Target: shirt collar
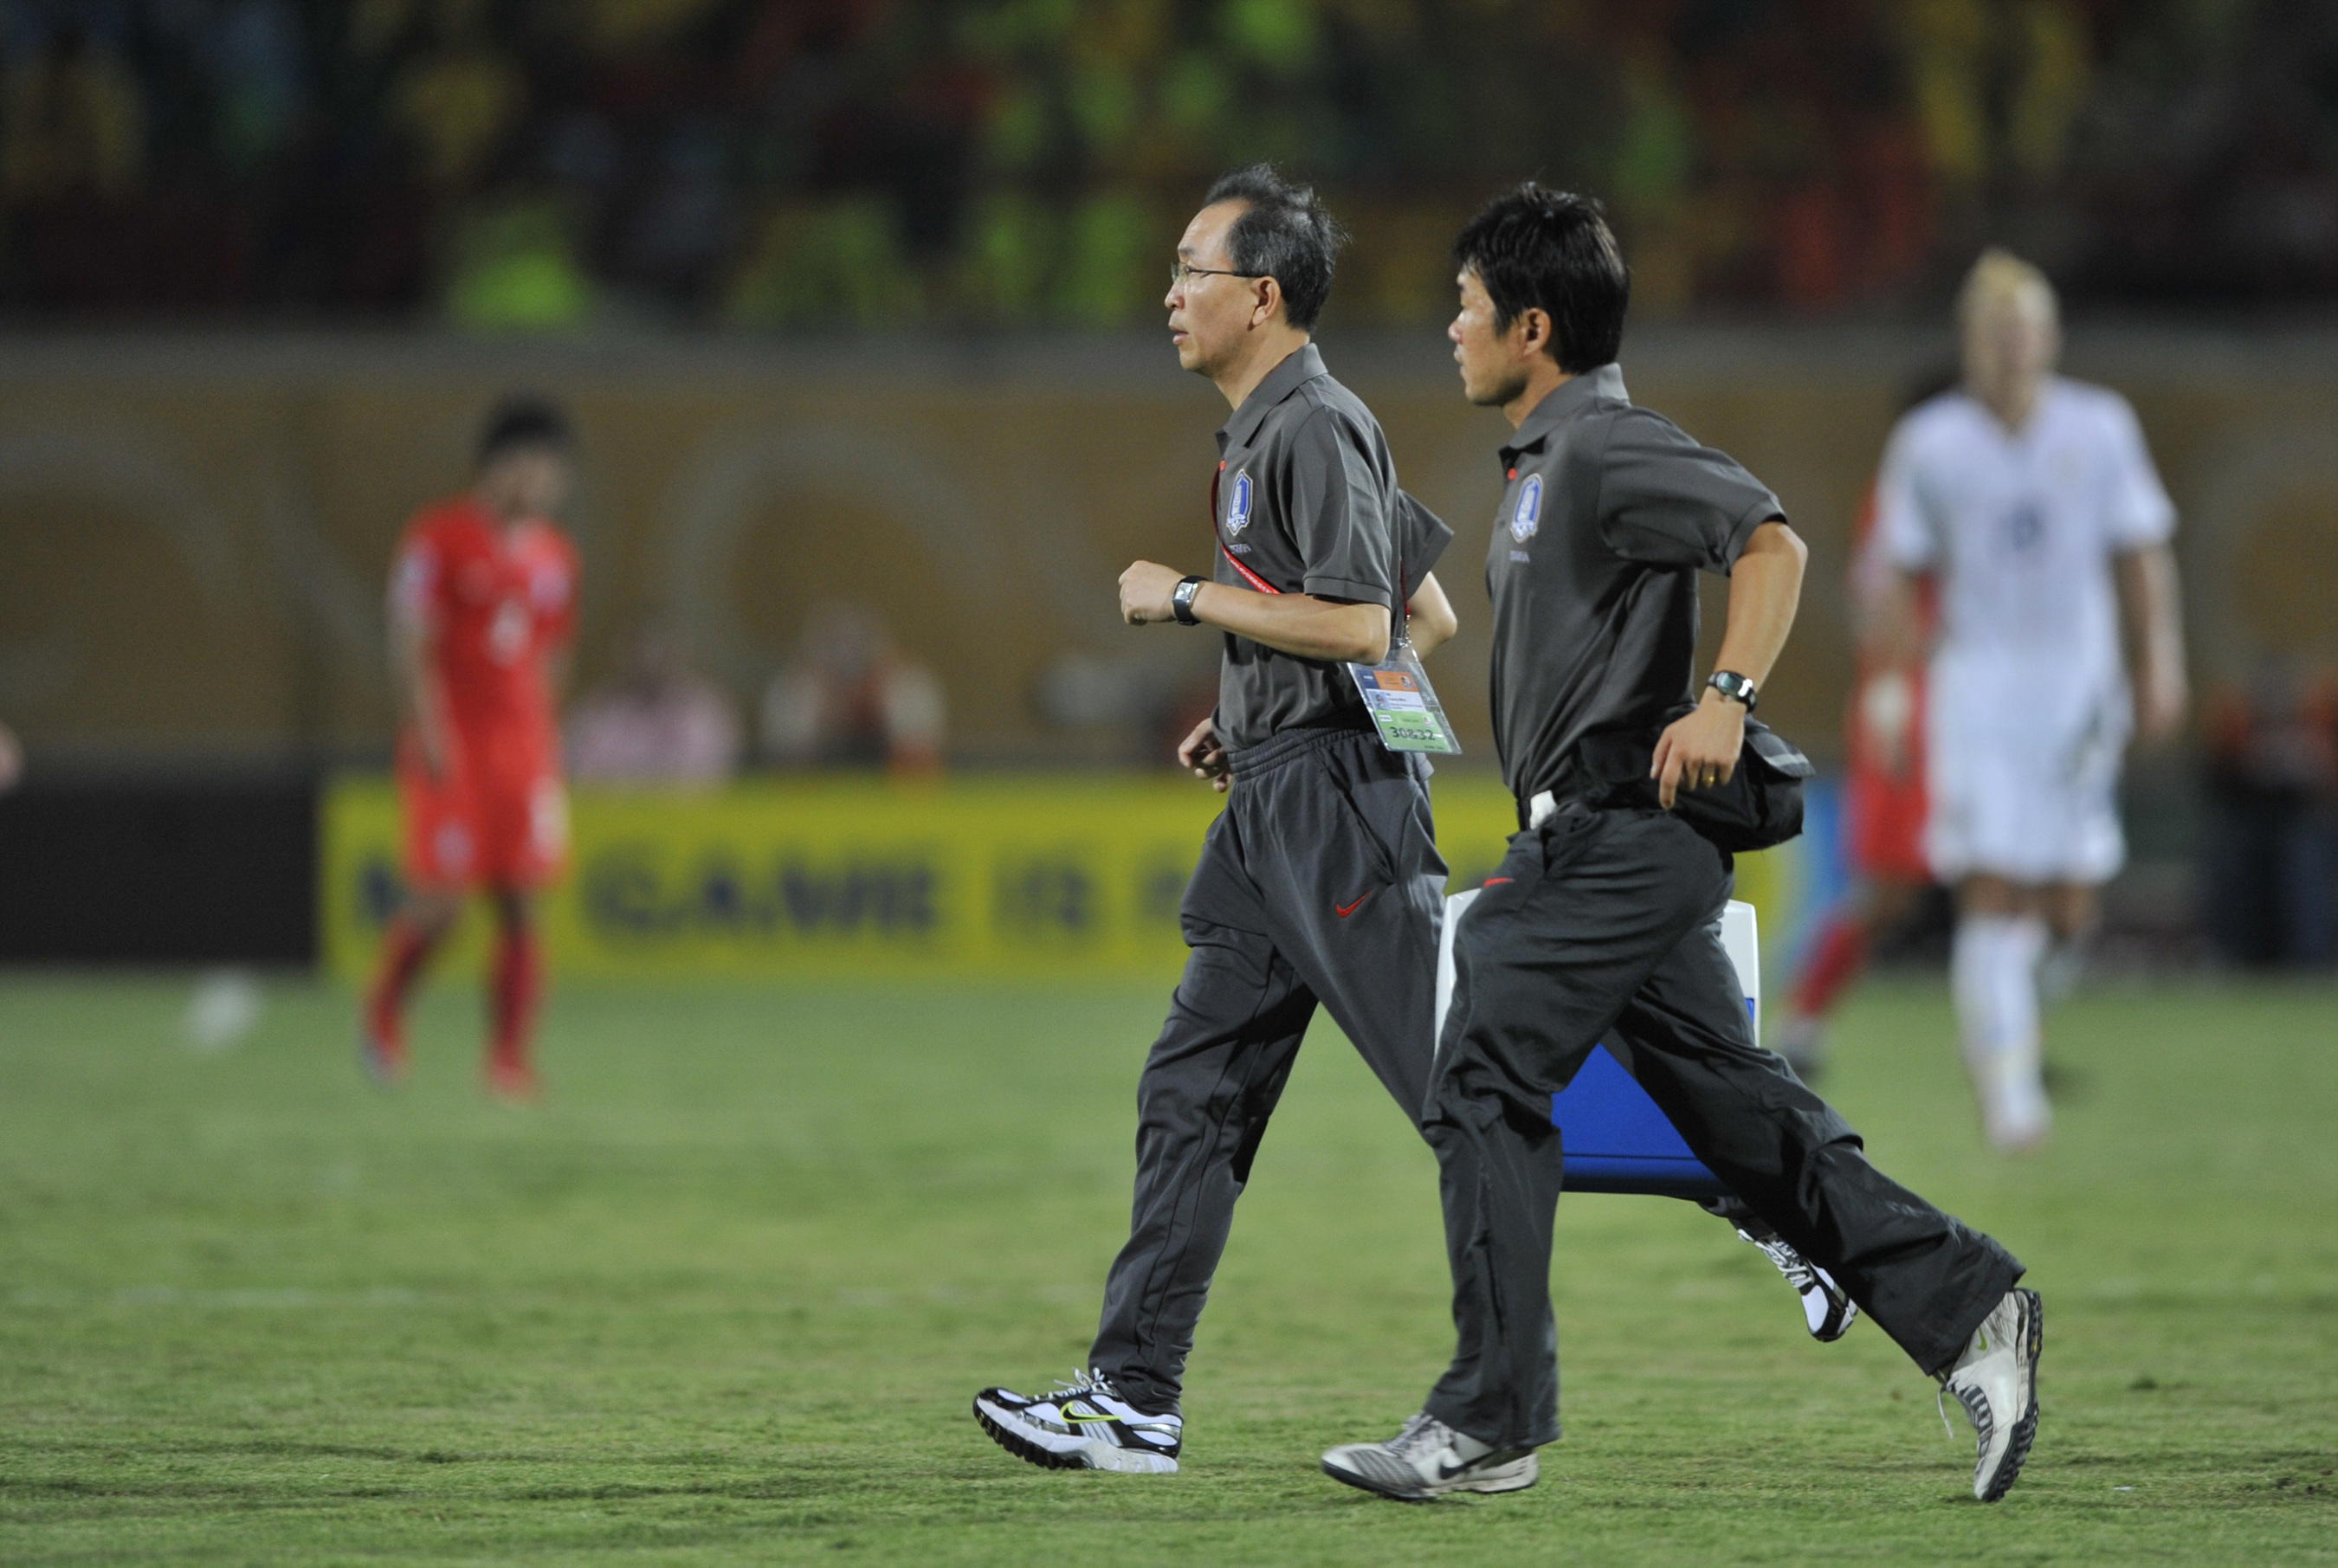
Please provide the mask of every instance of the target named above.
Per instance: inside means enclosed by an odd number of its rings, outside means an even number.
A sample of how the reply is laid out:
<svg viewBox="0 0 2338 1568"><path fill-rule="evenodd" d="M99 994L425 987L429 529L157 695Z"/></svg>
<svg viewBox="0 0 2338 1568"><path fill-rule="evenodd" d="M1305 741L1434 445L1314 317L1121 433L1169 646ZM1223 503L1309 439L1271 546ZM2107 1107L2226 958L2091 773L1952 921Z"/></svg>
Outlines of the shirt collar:
<svg viewBox="0 0 2338 1568"><path fill-rule="evenodd" d="M1311 340L1279 362L1256 386L1217 434L1221 451L1231 446L1248 446L1270 410L1308 381L1328 374L1316 346Z"/></svg>
<svg viewBox="0 0 2338 1568"><path fill-rule="evenodd" d="M1499 450L1505 467L1512 466L1520 454L1540 448L1554 431L1596 399L1629 401L1619 364L1611 362L1571 377L1549 393L1530 411L1511 439Z"/></svg>

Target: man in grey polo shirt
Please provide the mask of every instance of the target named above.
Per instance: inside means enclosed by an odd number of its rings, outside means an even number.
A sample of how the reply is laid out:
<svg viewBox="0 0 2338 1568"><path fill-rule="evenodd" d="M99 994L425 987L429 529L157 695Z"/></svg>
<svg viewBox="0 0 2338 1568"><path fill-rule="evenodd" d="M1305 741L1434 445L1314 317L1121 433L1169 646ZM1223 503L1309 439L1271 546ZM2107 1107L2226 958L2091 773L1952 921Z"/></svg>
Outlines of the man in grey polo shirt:
<svg viewBox="0 0 2338 1568"><path fill-rule="evenodd" d="M1459 1345L1425 1406L1390 1442L1345 1445L1322 1456L1333 1479L1403 1500L1528 1487L1537 1477L1536 1447L1557 1439L1557 1370L1548 1280L1564 1152L1548 1109L1596 1042L1607 1041L1706 1166L1785 1240L1840 1281L1870 1317L1965 1406L1979 1436L1975 1495L1995 1502L2017 1477L2035 1432L2040 1302L2009 1252L1878 1172L1844 1121L1754 1043L1716 923L1732 887L1731 859L1673 809L1681 791L1726 785L1739 764L1746 717L1791 629L1806 555L1773 494L1734 462L1628 400L1616 364L1629 279L1596 202L1528 183L1489 205L1458 240L1462 309L1449 332L1470 400L1501 407L1518 433L1502 451L1507 486L1487 557L1495 615L1493 694L1498 747L1524 829L1455 932L1456 983L1422 1125L1439 1158ZM1681 717L1693 691L1699 570L1733 579L1718 668ZM1589 763L1636 749L1638 780Z"/></svg>
<svg viewBox="0 0 2338 1568"><path fill-rule="evenodd" d="M1228 795L1183 901L1189 960L1140 1082L1135 1195L1130 1239L1113 1266L1089 1365L1068 1386L1037 1397L990 1387L976 1396L975 1416L1002 1446L1036 1465L1143 1473L1174 1472L1182 1446L1181 1373L1255 1152L1320 1002L1339 1024L1416 1127L1430 1070L1436 957L1447 869L1434 845L1425 760L1382 747L1345 662L1380 662L1400 627L1391 610L1409 604L1414 646L1424 652L1454 632L1451 611L1429 571L1451 531L1401 490L1377 419L1325 368L1309 336L1329 291L1339 232L1311 194L1260 166L1222 178L1184 235L1166 301L1181 365L1212 379L1233 406L1213 483L1215 569L1208 580L1142 561L1122 574L1121 610L1130 624L1213 625L1225 634L1220 702L1179 748L1180 761Z"/></svg>

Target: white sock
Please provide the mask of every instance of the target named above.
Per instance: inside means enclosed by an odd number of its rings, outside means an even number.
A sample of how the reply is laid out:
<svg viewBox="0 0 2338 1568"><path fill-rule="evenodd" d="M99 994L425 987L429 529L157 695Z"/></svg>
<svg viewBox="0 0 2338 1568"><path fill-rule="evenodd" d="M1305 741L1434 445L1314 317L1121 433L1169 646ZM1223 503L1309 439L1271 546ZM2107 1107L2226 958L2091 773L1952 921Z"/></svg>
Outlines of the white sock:
<svg viewBox="0 0 2338 1568"><path fill-rule="evenodd" d="M1959 920L1952 941L1950 973L1952 995L1958 1018L1961 1050L1969 1070L1979 1083L1989 1062L1994 1057L2000 1033L1998 989L1995 983L1999 951L2012 923L2011 917L1995 915L1967 915Z"/></svg>
<svg viewBox="0 0 2338 1568"><path fill-rule="evenodd" d="M1980 1099L1992 1142L2009 1147L2026 1146L2042 1137L2050 1121L2039 1073L2039 1010L2036 972L2047 941L2047 926L2035 916L1973 915L1960 920L1952 950L1951 977L1964 1057Z"/></svg>
<svg viewBox="0 0 2338 1568"><path fill-rule="evenodd" d="M2084 977L2090 940L2086 935L2068 939L2049 941L2038 970L2038 987L2042 1004L2050 1006L2068 999Z"/></svg>

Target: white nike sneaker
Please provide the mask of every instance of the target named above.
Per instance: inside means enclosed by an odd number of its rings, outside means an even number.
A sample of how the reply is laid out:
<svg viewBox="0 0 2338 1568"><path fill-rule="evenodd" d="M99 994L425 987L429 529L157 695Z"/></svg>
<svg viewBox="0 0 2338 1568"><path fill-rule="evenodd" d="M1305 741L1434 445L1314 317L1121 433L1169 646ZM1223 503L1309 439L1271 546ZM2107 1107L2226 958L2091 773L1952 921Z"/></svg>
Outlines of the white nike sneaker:
<svg viewBox="0 0 2338 1568"><path fill-rule="evenodd" d="M1096 1371L1076 1371L1075 1377L1044 1396L1026 1396L996 1387L983 1389L974 1399L973 1411L981 1426L1004 1449L1030 1463L1047 1468L1086 1468L1123 1473L1175 1474L1182 1447L1182 1416L1143 1413L1122 1398L1109 1379Z"/></svg>
<svg viewBox="0 0 2338 1568"><path fill-rule="evenodd" d="M2018 1478L2032 1444L2038 1425L2037 1367L2042 1343L2042 1303L2038 1291L2018 1288L2008 1292L1977 1330L1962 1357L1940 1380L1943 1395L1956 1396L1977 1432L1978 1449L1974 1485L1975 1496L1984 1503L1999 1501Z"/></svg>
<svg viewBox="0 0 2338 1568"><path fill-rule="evenodd" d="M1525 1489L1539 1481L1538 1461L1533 1449L1498 1451L1423 1413L1413 1416L1396 1436L1386 1442L1347 1445L1326 1451L1321 1463L1324 1473L1338 1481L1397 1500L1422 1503L1451 1492L1501 1493Z"/></svg>
<svg viewBox="0 0 2338 1568"><path fill-rule="evenodd" d="M1775 1235L1764 1240L1739 1227L1738 1236L1761 1250L1801 1298L1809 1334L1823 1344L1841 1339L1860 1313L1857 1305L1826 1270L1808 1261L1793 1246Z"/></svg>

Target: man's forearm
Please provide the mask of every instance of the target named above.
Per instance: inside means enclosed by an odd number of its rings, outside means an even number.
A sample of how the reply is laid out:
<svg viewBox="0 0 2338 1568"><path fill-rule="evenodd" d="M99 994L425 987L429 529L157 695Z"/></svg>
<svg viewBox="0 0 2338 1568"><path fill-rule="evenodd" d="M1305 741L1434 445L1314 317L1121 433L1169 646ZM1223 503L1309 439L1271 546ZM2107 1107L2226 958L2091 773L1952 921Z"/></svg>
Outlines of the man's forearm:
<svg viewBox="0 0 2338 1568"><path fill-rule="evenodd" d="M1409 619L1408 636L1418 654L1425 657L1459 632L1458 617L1433 573L1427 573L1408 603Z"/></svg>
<svg viewBox="0 0 2338 1568"><path fill-rule="evenodd" d="M2176 574L2172 551L2164 544L2123 554L2118 561L2118 582L2125 610L2133 632L2139 676L2145 680L2164 679L2183 670L2183 642Z"/></svg>
<svg viewBox="0 0 2338 1568"><path fill-rule="evenodd" d="M1715 667L1745 677L1757 690L1765 683L1793 622L1807 551L1782 521L1771 521L1757 528L1732 571L1725 632ZM1650 769L1662 807L1672 809L1678 790L1725 781L1733 775L1742 746L1746 710L1709 685L1701 692L1696 708L1667 726L1657 740Z"/></svg>
<svg viewBox="0 0 2338 1568"><path fill-rule="evenodd" d="M1790 634L1796 612L1808 554L1805 546L1782 522L1770 522L1758 527L1731 573L1725 632L1715 667L1744 676L1758 689L1765 682Z"/></svg>
<svg viewBox="0 0 2338 1568"><path fill-rule="evenodd" d="M1924 645L1918 576L1896 567L1890 569L1883 582L1855 612L1855 634L1862 652L1871 661L1893 669L1909 670L1921 662L1930 652Z"/></svg>
<svg viewBox="0 0 2338 1568"><path fill-rule="evenodd" d="M1389 608L1377 604L1339 602L1297 593L1269 595L1212 582L1202 586L1191 605L1196 619L1292 656L1316 660L1376 662L1386 657L1391 628Z"/></svg>
<svg viewBox="0 0 2338 1568"><path fill-rule="evenodd" d="M427 633L402 627L393 632L392 664L403 711L401 717L420 730L426 745L435 749L444 731L445 715L439 693L431 675L430 649Z"/></svg>
<svg viewBox="0 0 2338 1568"><path fill-rule="evenodd" d="M2117 561L2117 583L2135 645L2135 686L2140 701L2141 738L2151 744L2168 740L2176 735L2188 704L2176 569L2172 551L2164 544L2122 554Z"/></svg>

